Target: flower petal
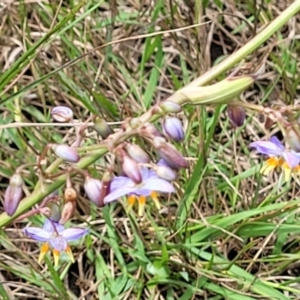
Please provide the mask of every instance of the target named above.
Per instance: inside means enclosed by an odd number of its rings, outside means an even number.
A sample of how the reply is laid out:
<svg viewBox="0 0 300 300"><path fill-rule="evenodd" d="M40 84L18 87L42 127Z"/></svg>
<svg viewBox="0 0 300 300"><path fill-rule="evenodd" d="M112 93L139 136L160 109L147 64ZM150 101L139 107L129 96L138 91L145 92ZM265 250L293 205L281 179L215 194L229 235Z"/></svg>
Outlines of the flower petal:
<svg viewBox="0 0 300 300"><path fill-rule="evenodd" d="M271 156L273 155L278 156L283 154L281 153L285 150L280 147L279 147L274 143L270 141L255 141L257 142L250 143L249 147L254 148L260 153L263 154Z"/></svg>
<svg viewBox="0 0 300 300"><path fill-rule="evenodd" d="M66 239L62 236L56 236L54 237L53 237L48 240L53 249L54 249L60 252L65 250L66 249L68 245Z"/></svg>
<svg viewBox="0 0 300 300"><path fill-rule="evenodd" d="M283 145L276 136L272 136L270 139L270 143L271 142L277 146L277 147L283 151L285 148Z"/></svg>
<svg viewBox="0 0 300 300"><path fill-rule="evenodd" d="M126 186L131 188L135 186L135 184L130 178L122 176L118 176L113 179L110 185L110 191L113 192L118 189L122 188Z"/></svg>
<svg viewBox="0 0 300 300"><path fill-rule="evenodd" d="M51 237L51 234L47 231L43 229L35 227L27 227L29 228L24 228L23 231L26 235L37 241L44 242L48 241Z"/></svg>
<svg viewBox="0 0 300 300"><path fill-rule="evenodd" d="M128 194L134 194L136 189L135 187L121 187L119 188L114 190L110 193L104 198L104 202L105 204L113 201L116 200L121 197Z"/></svg>
<svg viewBox="0 0 300 300"><path fill-rule="evenodd" d="M142 188L137 189L134 191L134 195L141 196L150 196L151 192L151 190L145 188L144 190L144 186L143 184Z"/></svg>
<svg viewBox="0 0 300 300"><path fill-rule="evenodd" d="M296 153L290 152L283 152L282 156L283 156L284 159L289 166L290 168L294 168L295 167L299 164L299 160L300 160L298 156L297 157Z"/></svg>
<svg viewBox="0 0 300 300"><path fill-rule="evenodd" d="M174 188L172 184L165 180L161 179L157 177L156 178L152 177L145 181L141 188L141 190L147 189L147 190L151 191L155 191L167 193L171 193L174 192Z"/></svg>
<svg viewBox="0 0 300 300"><path fill-rule="evenodd" d="M64 237L64 238L67 242L72 241L79 239L83 236L87 234L89 231L88 229L80 228L68 228L61 232L61 236Z"/></svg>
<svg viewBox="0 0 300 300"><path fill-rule="evenodd" d="M157 177L156 173L151 169L150 169L143 167L141 168L141 172L143 180L144 181L151 177Z"/></svg>
<svg viewBox="0 0 300 300"><path fill-rule="evenodd" d="M44 230L50 233L51 235L56 232L58 233L64 230L64 226L56 222L52 221L48 219L44 222L43 229Z"/></svg>

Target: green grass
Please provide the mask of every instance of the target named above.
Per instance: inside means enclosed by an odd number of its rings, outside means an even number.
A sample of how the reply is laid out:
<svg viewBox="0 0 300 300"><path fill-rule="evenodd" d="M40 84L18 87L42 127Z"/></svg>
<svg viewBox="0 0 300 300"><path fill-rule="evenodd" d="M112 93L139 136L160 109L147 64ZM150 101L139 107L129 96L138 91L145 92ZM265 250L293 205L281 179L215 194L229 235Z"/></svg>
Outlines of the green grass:
<svg viewBox="0 0 300 300"><path fill-rule="evenodd" d="M180 116L186 125L185 143L175 143L176 147L189 160L189 169L181 170L175 183L176 193L161 199L162 208L160 212L149 199L144 218L139 218L135 210L127 211L125 199L98 209L86 199L82 186L83 180L79 175L71 179L78 192L77 212L67 226L80 224L90 229L89 236L71 245L76 262L72 265L66 256L62 256L58 267L53 267L53 257L48 255L42 265L38 263L39 245L20 231L25 226L41 226L43 219L39 214L18 222L15 218L29 210L49 193L57 189L63 193L66 176L62 175L41 184L39 172L33 165L48 142L72 144L76 138L75 127L42 125L51 122L50 109L56 105L66 105L72 108L76 119L83 123L91 114L104 118L118 132L121 122L129 118L146 118L147 112L155 103L170 98L183 102L175 92L193 81L193 86L201 86L222 80L238 66L248 66L241 71L252 75L263 56L266 71L243 95L246 102L276 109L296 105L299 94L298 54L300 45L288 26L277 22L276 34L265 33L266 43L261 39L251 44L251 39L259 34L254 29L262 29L284 11L288 4L283 1L265 1L263 6L253 7L253 1L236 1L235 7L225 1L195 1L195 8L176 0L170 1L155 1L153 6L124 1L115 5L108 1L96 1L36 3L22 3L4 7L5 16L0 27L0 43L4 42L9 52L0 56L0 105L1 111L0 134L0 199L2 199L10 177L19 166L32 164L21 171L25 184L25 198L15 216L11 218L3 213L0 217L0 299L7 299L211 299L300 299L298 270L300 221L298 215L300 202L297 177L285 184L280 184L280 174L276 171L271 177L262 176L259 172L263 158L256 155L248 146L250 142L276 134L280 137L285 135L276 124L270 129L266 129L255 111L247 110L247 120L242 128L233 128L226 115L226 105L194 106L186 103ZM105 170L112 167L116 174L121 169L108 163L114 158L100 142L96 133L90 125L84 132L84 139L79 148L82 158L76 167L87 170L100 180ZM44 168L48 174L59 174L66 167L49 150ZM150 145L128 133L116 133L116 141L131 140L146 148L155 163L157 156ZM202 26L158 34L153 33L189 26L200 21L210 21ZM160 128L161 119L157 115L150 119ZM40 124L40 126L17 126L19 122ZM237 42L245 47L236 56ZM22 46L22 52L15 57L13 50ZM4 125L15 123L16 127L3 129ZM292 120L298 117L297 111L293 111Z"/></svg>

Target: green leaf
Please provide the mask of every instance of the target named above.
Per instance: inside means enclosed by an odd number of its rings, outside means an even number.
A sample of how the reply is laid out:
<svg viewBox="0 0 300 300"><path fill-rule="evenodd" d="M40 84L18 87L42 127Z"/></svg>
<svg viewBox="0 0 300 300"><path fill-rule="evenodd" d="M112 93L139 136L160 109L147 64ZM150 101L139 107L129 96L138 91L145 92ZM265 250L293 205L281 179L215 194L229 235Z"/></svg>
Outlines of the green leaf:
<svg viewBox="0 0 300 300"><path fill-rule="evenodd" d="M113 102L108 100L102 93L98 93L93 91L91 91L91 93L97 102L100 109L104 109L105 111L114 117L118 117L118 110L117 105Z"/></svg>
<svg viewBox="0 0 300 300"><path fill-rule="evenodd" d="M177 222L176 226L179 230L183 225L187 218L193 202L194 201L199 190L199 186L204 174L205 170L203 170L204 164L204 158L202 154L201 153L194 168L193 173L191 177L187 182L187 187L186 187L184 196L180 203L177 213Z"/></svg>

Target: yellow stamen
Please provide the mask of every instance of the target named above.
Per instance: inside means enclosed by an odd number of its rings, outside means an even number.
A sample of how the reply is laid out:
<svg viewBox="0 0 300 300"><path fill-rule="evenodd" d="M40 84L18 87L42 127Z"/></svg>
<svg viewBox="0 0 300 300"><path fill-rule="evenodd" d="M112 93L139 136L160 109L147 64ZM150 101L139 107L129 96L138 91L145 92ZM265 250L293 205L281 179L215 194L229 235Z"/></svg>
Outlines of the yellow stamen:
<svg viewBox="0 0 300 300"><path fill-rule="evenodd" d="M129 206L133 207L132 206L134 205L135 201L135 196L134 195L130 195L128 198L128 202Z"/></svg>
<svg viewBox="0 0 300 300"><path fill-rule="evenodd" d="M152 191L150 195L155 204L155 205L159 211L161 208L161 206L158 198L158 194L156 192Z"/></svg>
<svg viewBox="0 0 300 300"><path fill-rule="evenodd" d="M278 166L281 167L285 162L283 158L282 157L278 159Z"/></svg>
<svg viewBox="0 0 300 300"><path fill-rule="evenodd" d="M294 169L293 167L293 172L297 173L300 172L300 165L296 166Z"/></svg>
<svg viewBox="0 0 300 300"><path fill-rule="evenodd" d="M130 212L134 204L136 199L134 198L137 198L133 195L129 195L127 200L128 202L128 206L126 210L128 214L129 210Z"/></svg>
<svg viewBox="0 0 300 300"><path fill-rule="evenodd" d="M65 251L69 257L72 263L76 262L75 261L73 256L72 251L69 245L68 245Z"/></svg>
<svg viewBox="0 0 300 300"><path fill-rule="evenodd" d="M59 257L60 253L58 250L54 249L53 250L54 264L55 267L58 266L59 261Z"/></svg>
<svg viewBox="0 0 300 300"><path fill-rule="evenodd" d="M40 264L43 259L45 255L48 251L49 250L49 246L48 243L43 243L40 250L40 254L39 256L38 261Z"/></svg>
<svg viewBox="0 0 300 300"><path fill-rule="evenodd" d="M138 205L139 203L138 210L138 214L140 217L143 216L145 207L146 199L146 197L144 196L140 196L138 199Z"/></svg>
<svg viewBox="0 0 300 300"><path fill-rule="evenodd" d="M286 182L290 179L292 171L288 164L287 163L283 163L282 167L284 176L284 182Z"/></svg>
<svg viewBox="0 0 300 300"><path fill-rule="evenodd" d="M263 166L260 171L262 174L266 175L271 171L275 169L276 167L281 165L282 163L279 159L275 157L272 157L268 159Z"/></svg>

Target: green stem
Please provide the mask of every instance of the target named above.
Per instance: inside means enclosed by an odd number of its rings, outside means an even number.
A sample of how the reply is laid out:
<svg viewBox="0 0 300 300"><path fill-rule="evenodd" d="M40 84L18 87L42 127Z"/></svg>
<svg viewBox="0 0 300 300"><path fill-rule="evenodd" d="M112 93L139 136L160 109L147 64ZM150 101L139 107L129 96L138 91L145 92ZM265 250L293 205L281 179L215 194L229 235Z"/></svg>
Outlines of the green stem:
<svg viewBox="0 0 300 300"><path fill-rule="evenodd" d="M214 67L207 72L190 83L188 86L201 86L207 84L232 67L261 45L264 42L282 26L300 10L300 0L296 0L279 16L263 30L249 42L218 65ZM18 209L14 216L10 217L5 213L0 215L0 228L8 224L40 201L46 196L64 184L66 179L66 175L62 175L56 179L53 183L45 187L43 191L39 183L33 193L22 200ZM94 162L107 153L107 149L99 149L98 152L87 157L83 157L77 165L78 168L83 169L94 163ZM166 100L184 104L187 100L183 94L175 93ZM115 144L124 140L124 135L123 136L117 133L112 136L112 138ZM146 113L138 117L142 124L144 120L149 118L149 112ZM155 116L150 120L153 121L160 116ZM125 136L129 137L129 134ZM56 162L52 163L56 165Z"/></svg>
<svg viewBox="0 0 300 300"><path fill-rule="evenodd" d="M223 73L231 68L240 61L255 50L269 38L275 33L287 22L300 10L300 0L296 0L274 20L265 28L259 33L250 41L234 53L228 57L218 65L209 70L201 76L197 78L186 86L202 86L207 84Z"/></svg>

